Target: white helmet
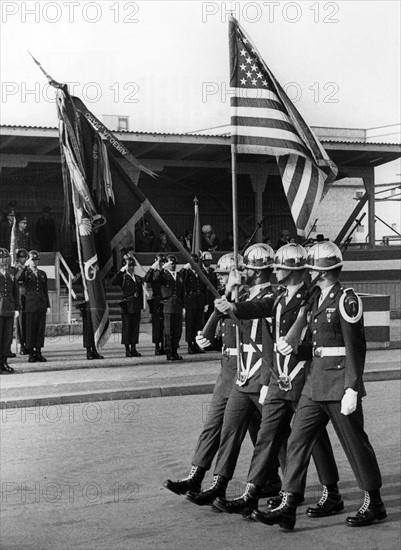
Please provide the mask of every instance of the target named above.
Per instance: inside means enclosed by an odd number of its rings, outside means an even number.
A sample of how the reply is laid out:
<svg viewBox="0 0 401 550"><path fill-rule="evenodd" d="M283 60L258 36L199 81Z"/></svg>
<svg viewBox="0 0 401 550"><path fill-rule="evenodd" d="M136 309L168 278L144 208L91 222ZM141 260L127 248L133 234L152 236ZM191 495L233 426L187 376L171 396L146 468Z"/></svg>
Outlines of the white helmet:
<svg viewBox="0 0 401 550"><path fill-rule="evenodd" d="M330 241L321 241L323 242L318 242L308 249L308 254L306 267L319 271L327 271L343 265L343 259L341 251L336 244Z"/></svg>
<svg viewBox="0 0 401 550"><path fill-rule="evenodd" d="M292 270L298 270L305 269L306 265L307 257L307 252L304 247L298 244L294 243L289 243L279 248L276 252L274 259L274 267L283 269Z"/></svg>
<svg viewBox="0 0 401 550"><path fill-rule="evenodd" d="M272 248L268 245L264 243L257 243L252 245L245 250L244 257L244 267L251 269L262 269L271 268L273 264L274 252Z"/></svg>
<svg viewBox="0 0 401 550"><path fill-rule="evenodd" d="M217 273L229 273L234 266L234 253L232 252L224 255L218 260L217 265L215 271ZM238 255L238 267L241 267L243 264L243 258L239 253Z"/></svg>

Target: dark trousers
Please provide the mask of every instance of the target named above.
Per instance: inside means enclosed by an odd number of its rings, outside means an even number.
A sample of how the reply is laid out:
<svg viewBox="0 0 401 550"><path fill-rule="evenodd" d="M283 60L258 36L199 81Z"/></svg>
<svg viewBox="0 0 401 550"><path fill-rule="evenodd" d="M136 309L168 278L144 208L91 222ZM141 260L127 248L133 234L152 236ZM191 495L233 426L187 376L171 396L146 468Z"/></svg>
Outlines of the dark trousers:
<svg viewBox="0 0 401 550"><path fill-rule="evenodd" d="M331 421L357 480L360 489L368 491L379 489L382 483L380 471L374 451L364 430L364 423L362 405L362 400L358 400L356 412L346 416L341 413L341 401L316 402L305 396L301 396L294 418L292 433L288 441L287 460L283 483L283 490L301 494L303 481L315 443L326 427L329 421Z"/></svg>
<svg viewBox="0 0 401 550"><path fill-rule="evenodd" d="M13 335L14 317L10 317L0 316L0 361L2 356L7 357L10 353Z"/></svg>
<svg viewBox="0 0 401 550"><path fill-rule="evenodd" d="M164 340L164 325L163 304L155 304L154 310L151 315L152 323L152 343L157 344L161 344L164 348L163 344Z"/></svg>
<svg viewBox="0 0 401 550"><path fill-rule="evenodd" d="M20 346L25 346L26 338L26 315L24 310L21 310L19 316L17 320L17 337L20 344Z"/></svg>
<svg viewBox="0 0 401 550"><path fill-rule="evenodd" d="M38 348L42 348L44 345L45 332L46 318L46 311L42 312L26 312L26 349Z"/></svg>
<svg viewBox="0 0 401 550"><path fill-rule="evenodd" d="M278 455L290 433L290 424L297 406L297 402L281 399L267 399L263 406L261 424L257 441L248 474L247 481L263 487L269 478L269 472L275 467ZM314 446L312 454L321 484L326 485L337 483L339 479L338 472L332 448L326 429L323 429ZM304 493L306 482L306 469L302 484L302 489L298 492Z"/></svg>
<svg viewBox="0 0 401 550"><path fill-rule="evenodd" d="M185 316L186 338L185 337L187 344L195 342L195 338L198 331L202 330L204 323L204 314L203 309L191 309L186 311Z"/></svg>
<svg viewBox="0 0 401 550"><path fill-rule="evenodd" d="M222 395L214 391L211 403L207 405L202 412L205 419L204 427L198 440L192 460L192 464L203 468L209 470L215 456L219 449L224 416L228 400L228 396ZM256 442L260 419L257 413L251 419L248 428L249 434L254 445ZM234 372L233 380L236 373Z"/></svg>
<svg viewBox="0 0 401 550"><path fill-rule="evenodd" d="M251 421L256 415L260 424L262 405L258 403L259 397L259 393L248 393L239 391L237 386L234 385L227 403L224 416L219 448L214 473L216 475L221 475L232 480L243 440L249 427ZM276 465L276 470L278 467L278 459Z"/></svg>
<svg viewBox="0 0 401 550"><path fill-rule="evenodd" d="M139 333L141 313L140 311L132 313L122 313L122 337L121 342L123 345L127 345L131 344L136 345L139 339Z"/></svg>
<svg viewBox="0 0 401 550"><path fill-rule="evenodd" d="M182 313L164 313L164 330L165 344L166 350L177 350L179 346L180 341L182 332Z"/></svg>

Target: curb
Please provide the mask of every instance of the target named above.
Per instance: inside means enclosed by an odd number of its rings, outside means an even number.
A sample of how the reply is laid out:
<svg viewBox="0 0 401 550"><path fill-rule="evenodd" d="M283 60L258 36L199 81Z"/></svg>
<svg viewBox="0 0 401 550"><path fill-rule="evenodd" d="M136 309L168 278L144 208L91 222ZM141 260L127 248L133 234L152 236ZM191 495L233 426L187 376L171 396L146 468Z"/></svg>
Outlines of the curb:
<svg viewBox="0 0 401 550"><path fill-rule="evenodd" d="M63 405L76 403L118 400L127 400L142 399L158 397L174 397L188 395L210 394L213 392L214 382L209 383L178 385L169 385L156 387L91 391L89 392L81 392L69 393L61 395L29 397L23 397L6 399L0 400L0 409L5 409L23 407L30 407ZM364 377L364 382L375 382L401 379L401 369L389 369L385 370L365 372Z"/></svg>

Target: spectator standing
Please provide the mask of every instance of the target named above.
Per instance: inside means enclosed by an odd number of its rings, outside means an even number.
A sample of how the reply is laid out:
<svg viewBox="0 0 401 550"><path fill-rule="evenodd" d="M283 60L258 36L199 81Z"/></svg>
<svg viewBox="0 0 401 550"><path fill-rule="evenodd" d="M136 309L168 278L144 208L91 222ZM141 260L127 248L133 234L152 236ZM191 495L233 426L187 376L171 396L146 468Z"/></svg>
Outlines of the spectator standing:
<svg viewBox="0 0 401 550"><path fill-rule="evenodd" d="M20 249L31 250L31 236L28 230L28 220L26 216L22 216L17 222L16 235L16 248Z"/></svg>
<svg viewBox="0 0 401 550"><path fill-rule="evenodd" d="M18 276L18 280L23 287L25 292L26 332L26 347L29 354L28 362L46 362L46 359L42 356L41 351L44 345L45 336L46 316L47 311L50 311L50 305L48 292L47 277L46 272L37 268L40 260L37 250L30 250L29 257Z"/></svg>
<svg viewBox="0 0 401 550"><path fill-rule="evenodd" d="M139 340L139 333L141 314L143 307L143 295L142 278L134 274L136 262L135 258L129 255L125 257L125 264L112 280L112 284L121 288L123 295L123 299L120 303L122 316L122 338L121 343L125 345L126 357L141 357L141 353L137 351L136 346Z"/></svg>
<svg viewBox="0 0 401 550"><path fill-rule="evenodd" d="M56 238L56 225L54 220L51 216L51 206L47 206L42 209L42 216L37 220L36 227L36 238L39 244L40 251L45 252L53 251Z"/></svg>
<svg viewBox="0 0 401 550"><path fill-rule="evenodd" d="M277 250L283 246L289 243L289 234L290 236L289 230L285 229L283 229L282 228L281 233L276 245L275 250Z"/></svg>
<svg viewBox="0 0 401 550"><path fill-rule="evenodd" d="M11 240L11 235L14 222L15 218L15 214L14 210L10 210L7 214L5 222L2 222L0 234L0 245L8 250L10 248Z"/></svg>
<svg viewBox="0 0 401 550"><path fill-rule="evenodd" d="M154 281L154 275L155 271L153 265L147 272L143 280L150 286L152 296L148 301L149 311L151 315L152 329L152 341L155 346L155 355L165 355L164 336L164 321L163 302L161 292L161 286L160 282ZM155 259L155 264L159 265L163 265L166 261L164 254L158 253Z"/></svg>
<svg viewBox="0 0 401 550"><path fill-rule="evenodd" d="M19 304L18 284L14 274L9 270L9 263L10 255L7 249L1 248L0 251L0 374L10 374L14 372L14 369L8 365L7 359L11 346L13 334L13 326L14 316L18 316Z"/></svg>
<svg viewBox="0 0 401 550"><path fill-rule="evenodd" d="M201 259L201 267L207 277L212 284L217 290L219 285L216 273L211 266L213 260L211 252L203 252ZM204 315L204 322L205 324L214 310L214 296L211 291L207 288L207 294L206 298L207 308Z"/></svg>
<svg viewBox="0 0 401 550"><path fill-rule="evenodd" d="M137 229L135 236L135 247L137 252L150 252L154 250L156 239L154 231L151 229L149 221L144 218L142 228Z"/></svg>

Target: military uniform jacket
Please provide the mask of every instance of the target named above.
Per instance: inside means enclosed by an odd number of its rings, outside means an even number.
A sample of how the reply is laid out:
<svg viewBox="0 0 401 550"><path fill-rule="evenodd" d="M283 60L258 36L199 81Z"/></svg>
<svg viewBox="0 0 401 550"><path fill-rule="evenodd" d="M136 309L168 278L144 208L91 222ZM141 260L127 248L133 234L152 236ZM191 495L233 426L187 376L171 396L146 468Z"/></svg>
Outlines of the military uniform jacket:
<svg viewBox="0 0 401 550"><path fill-rule="evenodd" d="M154 282L159 282L161 285L161 289L162 301L164 305L164 313L182 313L183 305L183 297L184 285L183 276L180 272L176 272L176 277L175 279L167 269L155 270L153 278Z"/></svg>
<svg viewBox="0 0 401 550"><path fill-rule="evenodd" d="M154 280L154 276L155 270L151 267L146 273L144 279L146 283L150 284L152 291L153 296L151 300L148 300L149 310L153 314L156 307L160 303L162 299L161 292L161 286L160 282Z"/></svg>
<svg viewBox="0 0 401 550"><path fill-rule="evenodd" d="M198 310L203 309L206 304L207 296L207 291L206 286L199 277L192 269L184 269L179 272L183 275L184 283L184 307L188 310Z"/></svg>
<svg viewBox="0 0 401 550"><path fill-rule="evenodd" d="M127 308L127 313L134 313L143 310L143 295L142 278L134 274L133 276L126 272L119 271L114 277L112 281L112 284L121 288L124 300L126 301Z"/></svg>
<svg viewBox="0 0 401 550"><path fill-rule="evenodd" d="M237 371L237 357L226 354L224 350L232 349L236 348L236 325L230 317L223 317L221 324L221 331L223 350L221 361L221 367L219 375L215 385L214 392L224 397L228 398L231 392Z"/></svg>
<svg viewBox="0 0 401 550"><path fill-rule="evenodd" d="M23 286L25 290L25 311L28 313L34 313L45 312L50 306L48 293L47 276L43 270L38 269L35 275L31 268L24 268L18 276L18 280Z"/></svg>
<svg viewBox="0 0 401 550"><path fill-rule="evenodd" d="M19 298L19 293L18 284L15 275L9 272L5 274L0 273L0 317L13 317L15 311L20 309Z"/></svg>
<svg viewBox="0 0 401 550"><path fill-rule="evenodd" d="M249 342L251 338L263 351L266 345L272 346L267 342L271 341L270 326L270 314L259 318L249 317L241 322L241 331L242 365L250 370L250 375L244 384L238 385L237 389L242 392L259 393L261 386L261 367L263 363ZM238 305L245 308L254 302L265 299L270 300L274 297L271 285L265 287L254 297L250 300L239 302ZM255 370L252 374L252 369L257 369Z"/></svg>
<svg viewBox="0 0 401 550"><path fill-rule="evenodd" d="M341 401L345 391L349 387L358 392L359 397L366 395L362 379L363 375L366 351L366 343L364 333L362 310L350 323L349 318L340 311L340 305L344 292L340 283L336 283L320 306L318 306L318 296L314 301L310 315L309 325L312 335L313 356L310 373L302 393L315 401ZM345 355L320 357L315 356L318 347L345 347ZM351 290L343 299L346 313L349 308L351 302L356 302L355 294Z"/></svg>

